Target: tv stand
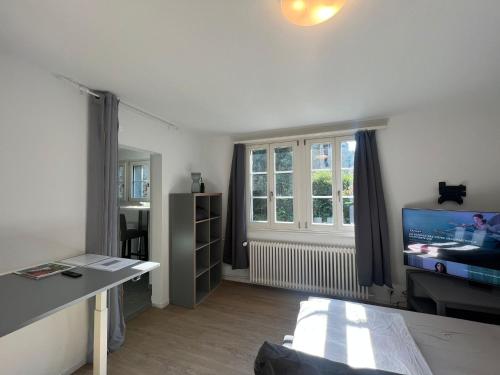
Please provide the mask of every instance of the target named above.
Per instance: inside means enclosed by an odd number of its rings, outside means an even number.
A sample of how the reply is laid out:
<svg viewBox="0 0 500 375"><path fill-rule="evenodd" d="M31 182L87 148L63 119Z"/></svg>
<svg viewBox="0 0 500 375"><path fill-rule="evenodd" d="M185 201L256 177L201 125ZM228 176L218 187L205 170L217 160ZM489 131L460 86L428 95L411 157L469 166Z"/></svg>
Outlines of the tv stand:
<svg viewBox="0 0 500 375"><path fill-rule="evenodd" d="M486 288L473 286L466 280L425 271L409 270L406 271L407 279L407 297L408 309L420 312L452 317L474 320L486 323L500 324L500 288L487 286Z"/></svg>
<svg viewBox="0 0 500 375"><path fill-rule="evenodd" d="M485 291L490 292L494 290L494 286L488 284L484 284L479 282L468 280L468 285L472 288L474 288Z"/></svg>

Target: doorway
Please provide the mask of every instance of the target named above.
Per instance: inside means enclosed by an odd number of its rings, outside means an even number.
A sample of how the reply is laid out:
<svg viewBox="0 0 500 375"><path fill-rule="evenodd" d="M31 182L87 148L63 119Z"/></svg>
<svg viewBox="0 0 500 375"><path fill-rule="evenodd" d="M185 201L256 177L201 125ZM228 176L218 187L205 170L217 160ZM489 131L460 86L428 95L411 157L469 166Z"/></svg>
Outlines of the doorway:
<svg viewBox="0 0 500 375"><path fill-rule="evenodd" d="M151 257L151 224L152 186L151 159L152 153L148 151L136 150L119 145L118 184L118 189L120 224L119 232L120 240L120 257L149 261ZM146 309L151 306L152 285L149 273L144 275L139 280L129 281L123 285L123 308L125 320L129 320L136 316Z"/></svg>

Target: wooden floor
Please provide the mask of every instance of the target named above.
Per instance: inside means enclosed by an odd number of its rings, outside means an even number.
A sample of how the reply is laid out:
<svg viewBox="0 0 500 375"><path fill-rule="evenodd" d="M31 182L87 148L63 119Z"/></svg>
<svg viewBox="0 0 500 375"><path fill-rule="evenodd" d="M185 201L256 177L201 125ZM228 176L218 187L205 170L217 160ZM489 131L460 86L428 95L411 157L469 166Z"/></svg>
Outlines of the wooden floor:
<svg viewBox="0 0 500 375"><path fill-rule="evenodd" d="M175 306L169 306L162 310L150 308L127 323L126 341L122 349L108 356L108 374L131 374L253 374L253 362L259 347L265 340L281 344L284 334L293 334L300 301L306 299L305 295L299 293L224 281L217 290L195 309L187 309ZM92 367L87 365L74 374L92 374Z"/></svg>

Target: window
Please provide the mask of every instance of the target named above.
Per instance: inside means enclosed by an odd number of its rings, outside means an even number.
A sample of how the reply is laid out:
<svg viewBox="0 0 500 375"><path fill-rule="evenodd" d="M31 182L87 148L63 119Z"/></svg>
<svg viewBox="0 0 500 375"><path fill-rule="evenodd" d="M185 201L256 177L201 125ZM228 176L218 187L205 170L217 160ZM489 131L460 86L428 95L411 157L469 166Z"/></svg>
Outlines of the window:
<svg viewBox="0 0 500 375"><path fill-rule="evenodd" d="M249 224L251 228L273 228L327 231L352 230L354 223L353 173L354 167L354 155L356 144L352 136L332 138L300 140L284 143L248 146L247 156L249 161Z"/></svg>
<svg viewBox="0 0 500 375"><path fill-rule="evenodd" d="M333 182L334 174L333 151L333 143L321 142L319 143L312 143L310 146L310 164L311 168L310 179L310 187L311 191L310 198L310 204L312 208L312 214L310 220L311 223L317 225L332 225L334 222L333 208L334 202L334 191Z"/></svg>
<svg viewBox="0 0 500 375"><path fill-rule="evenodd" d="M293 226L297 224L295 212L296 206L294 178L295 158L295 143L281 143L277 144L249 146L247 155L249 161L250 223L262 226L278 224L280 227Z"/></svg>
<svg viewBox="0 0 500 375"><path fill-rule="evenodd" d="M251 202L251 211L252 217L250 221L260 223L268 223L268 175L267 171L268 167L268 147L264 148L255 148L250 151L250 180Z"/></svg>
<svg viewBox="0 0 500 375"><path fill-rule="evenodd" d="M127 163L125 162L120 162L118 166L118 197L120 201L124 201L127 200L127 188L126 190L127 185L126 180L127 182L127 167L126 169Z"/></svg>
<svg viewBox="0 0 500 375"><path fill-rule="evenodd" d="M139 162L131 162L131 191L130 200L139 200L148 201L150 193L150 166L148 161L143 161Z"/></svg>
<svg viewBox="0 0 500 375"><path fill-rule="evenodd" d="M305 141L308 148L310 171L309 191L308 195L309 205L309 219L312 229L346 229L354 225L354 217L353 212L354 208L353 187L354 165L354 155L356 143L351 137L344 137Z"/></svg>
<svg viewBox="0 0 500 375"><path fill-rule="evenodd" d="M293 146L289 145L273 145L273 169L274 173L273 180L273 190L271 193L271 197L275 195L273 210L274 214L273 219L275 223L294 223L294 181L293 183L294 157Z"/></svg>
<svg viewBox="0 0 500 375"><path fill-rule="evenodd" d="M356 142L351 139L339 141L341 153L341 158L340 162L341 166L341 187L339 196L341 201L343 225L350 225L354 224L354 204L353 189L354 167L354 155L356 147Z"/></svg>

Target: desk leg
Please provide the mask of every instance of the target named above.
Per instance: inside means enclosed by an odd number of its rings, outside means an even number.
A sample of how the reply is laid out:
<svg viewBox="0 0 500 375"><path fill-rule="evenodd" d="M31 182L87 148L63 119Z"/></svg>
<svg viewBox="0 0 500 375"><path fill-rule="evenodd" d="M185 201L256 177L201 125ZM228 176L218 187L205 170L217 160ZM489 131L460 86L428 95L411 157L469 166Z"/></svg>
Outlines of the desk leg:
<svg viewBox="0 0 500 375"><path fill-rule="evenodd" d="M107 290L96 295L95 300L94 323L94 335L93 358L93 375L105 375L107 371L107 322L108 318L107 299Z"/></svg>

